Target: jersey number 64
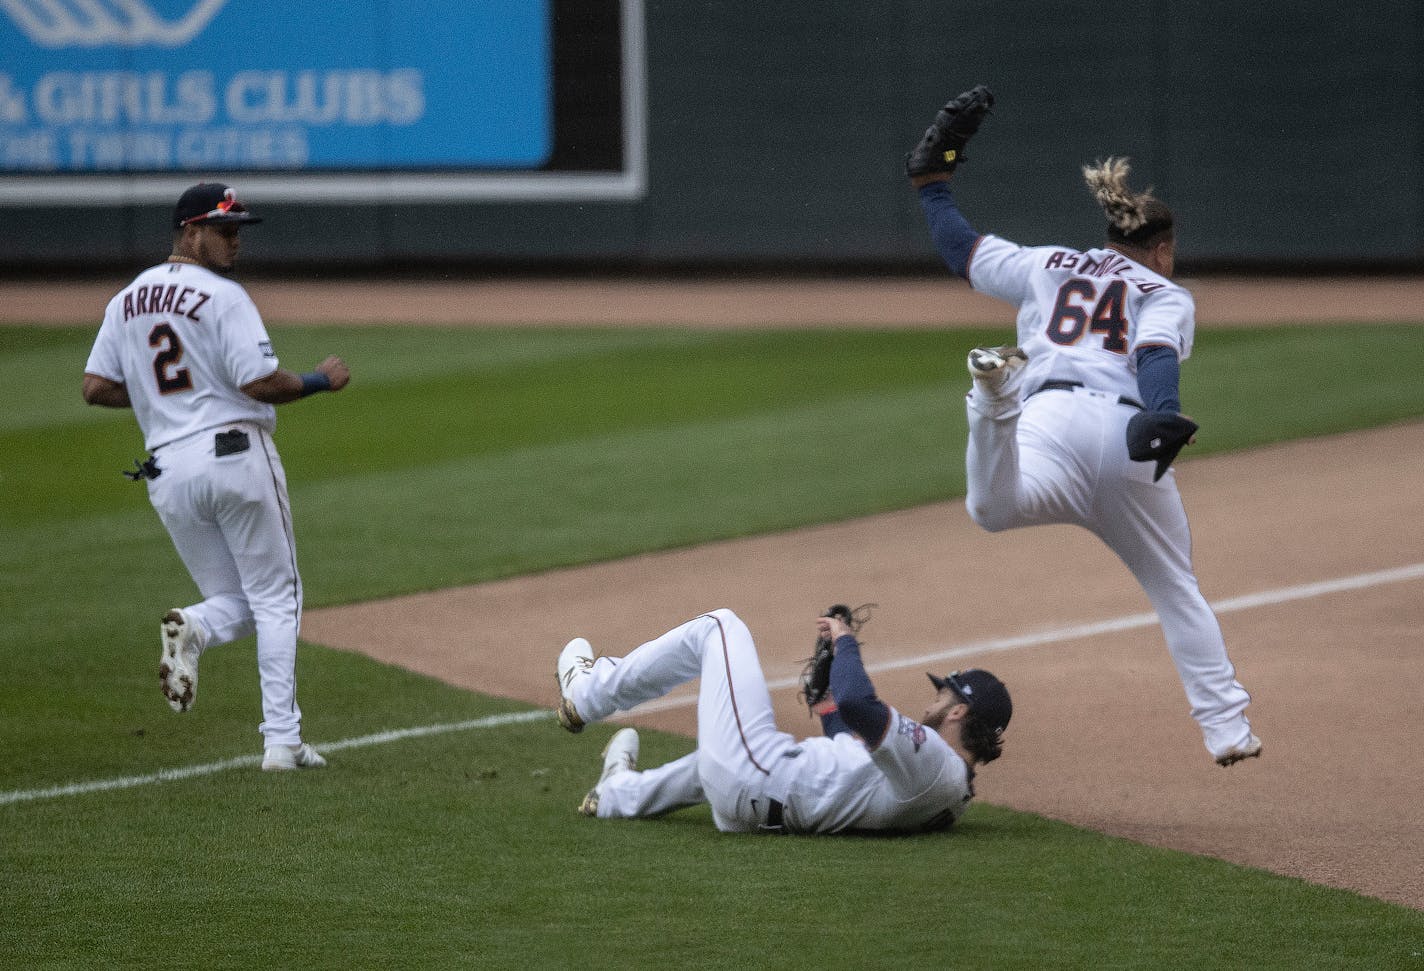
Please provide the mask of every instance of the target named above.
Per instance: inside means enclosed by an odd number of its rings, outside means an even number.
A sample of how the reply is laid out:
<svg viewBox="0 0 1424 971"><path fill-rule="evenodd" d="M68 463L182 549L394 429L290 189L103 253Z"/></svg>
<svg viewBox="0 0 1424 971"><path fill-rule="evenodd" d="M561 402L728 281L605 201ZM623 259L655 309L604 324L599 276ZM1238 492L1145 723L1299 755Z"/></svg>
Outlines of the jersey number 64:
<svg viewBox="0 0 1424 971"><path fill-rule="evenodd" d="M1126 283L1121 280L1110 281L1099 296L1095 282L1086 278L1078 277L1069 280L1060 287L1047 328L1047 336L1054 343L1067 346L1076 344L1086 332L1103 334L1103 349L1117 353L1127 353Z"/></svg>

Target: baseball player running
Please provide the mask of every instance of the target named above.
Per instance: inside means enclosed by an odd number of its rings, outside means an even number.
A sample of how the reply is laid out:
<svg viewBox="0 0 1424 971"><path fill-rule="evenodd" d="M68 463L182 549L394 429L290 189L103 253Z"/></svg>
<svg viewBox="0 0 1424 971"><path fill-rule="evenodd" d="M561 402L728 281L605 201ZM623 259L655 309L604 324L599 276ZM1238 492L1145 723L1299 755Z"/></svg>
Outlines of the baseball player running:
<svg viewBox="0 0 1424 971"><path fill-rule="evenodd" d="M615 733L605 750L602 775L579 809L583 814L603 818L651 817L704 801L710 804L717 829L729 832L833 833L850 830L933 831L946 829L964 813L973 795L974 766L997 759L1012 711L1008 690L989 672L974 670L931 678L936 691L919 723L880 701L864 668L857 638L839 615L817 618L818 635L834 646L828 669L829 697L818 706L826 736L798 740L776 728L771 700L750 630L730 609L718 609L692 619L621 657L596 657L587 639L571 640L558 657L559 721L570 732L663 695L681 683L699 678L697 750L654 770L637 771L638 736L631 727Z"/></svg>
<svg viewBox="0 0 1424 971"><path fill-rule="evenodd" d="M146 480L150 500L204 599L200 603L168 611L162 619L159 680L172 709L187 712L195 703L199 658L204 650L256 633L265 747L262 769L272 771L323 767L326 760L301 738L301 713L295 698L295 662L302 598L284 470L272 439L277 405L347 385L348 366L334 355L303 375L281 367L255 305L241 286L222 275L233 268L238 254L240 226L260 222L225 184L203 183L185 190L174 209L174 250L166 261L141 273L110 301L84 372L83 395L87 404L133 409L151 456L130 477Z"/></svg>
<svg viewBox="0 0 1424 971"><path fill-rule="evenodd" d="M967 508L972 519L988 531L1048 523L1074 523L1097 534L1129 567L1157 611L1169 649L1207 748L1222 767L1262 753L1245 714L1250 697L1236 678L1217 619L1201 594L1192 569L1189 525L1170 464L1198 427L1179 412L1179 365L1191 353L1195 322L1192 296L1170 280L1175 257L1174 214L1160 199L1128 188L1128 161L1114 158L1083 169L1087 185L1107 215L1106 246L1083 251L1061 246L1026 247L974 231L957 207L947 183L994 97L981 85L947 103L905 162L917 192L935 244L947 266L978 290L1017 306L1017 347L975 348L967 359L973 387L968 395Z"/></svg>

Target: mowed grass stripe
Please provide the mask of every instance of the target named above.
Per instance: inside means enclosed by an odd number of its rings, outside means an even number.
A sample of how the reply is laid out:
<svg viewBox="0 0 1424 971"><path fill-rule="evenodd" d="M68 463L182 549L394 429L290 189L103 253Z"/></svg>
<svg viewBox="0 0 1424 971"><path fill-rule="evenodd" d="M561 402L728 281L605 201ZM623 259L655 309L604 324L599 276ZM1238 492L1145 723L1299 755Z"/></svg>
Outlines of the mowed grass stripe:
<svg viewBox="0 0 1424 971"><path fill-rule="evenodd" d="M706 343L707 337L696 332L673 329L590 329L586 330L482 329L471 332L412 327L393 330L331 329L320 327L284 327L271 330L281 364L297 371L305 370L329 353L339 353L358 369L358 388L399 387L452 374L473 380L542 368L571 366L581 360L614 357L633 350L642 353ZM80 378L102 314L101 306L91 327L0 327L0 355L7 383L7 408L0 415L0 432L109 421L131 424L131 417L96 408L85 408L79 398Z"/></svg>
<svg viewBox="0 0 1424 971"><path fill-rule="evenodd" d="M397 576L413 590L441 587L836 519L927 502L962 489L963 465L945 454L959 446L941 389L822 400L813 406L773 409L751 416L594 436L572 443L527 448L310 485L293 499L298 508L343 512L340 520L311 518L299 535L310 590L343 588L353 601L391 594ZM420 543L410 543L409 508L440 509L439 528L423 531ZM350 543L383 552L370 560L338 557L340 547ZM822 470L836 460L854 474L828 475ZM852 455L838 460L836 443L854 443ZM904 423L894 437L879 433L885 423Z"/></svg>
<svg viewBox="0 0 1424 971"><path fill-rule="evenodd" d="M755 335L663 331L530 334L541 354L519 355L507 346L511 338L501 332L428 330L399 331L381 350L369 331L356 331L357 353L349 360L355 377L347 391L286 406L279 412L278 443L293 484L376 471L402 472L431 464L639 430L694 425L898 390L921 388L943 381L946 358L954 357L943 334L838 332L820 335L811 353L790 333ZM78 395L80 376L92 334L72 333L68 357L50 356L40 378L22 344L0 374L33 385L51 417L45 424L0 429L0 449L23 474L5 477L15 502L0 507L0 525L106 509L115 501L137 509L143 501L141 486L117 496L121 470L143 453L141 438L128 413L85 407ZM353 332L319 330L274 336L290 360L317 359ZM24 334L0 331L12 343Z"/></svg>

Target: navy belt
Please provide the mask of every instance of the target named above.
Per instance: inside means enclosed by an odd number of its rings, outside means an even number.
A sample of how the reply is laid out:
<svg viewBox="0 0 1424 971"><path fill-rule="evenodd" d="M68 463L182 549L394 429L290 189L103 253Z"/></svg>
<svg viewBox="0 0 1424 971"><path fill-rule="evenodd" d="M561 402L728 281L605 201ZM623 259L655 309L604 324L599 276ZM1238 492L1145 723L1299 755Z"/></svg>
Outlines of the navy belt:
<svg viewBox="0 0 1424 971"><path fill-rule="evenodd" d="M764 831L768 831L776 833L785 833L784 822L784 804L777 799L770 799L765 822L759 827Z"/></svg>
<svg viewBox="0 0 1424 971"><path fill-rule="evenodd" d="M1054 390L1072 390L1086 386L1081 381L1059 380L1048 380L1043 383L1026 397L1031 397L1043 391ZM1144 406L1136 400L1125 396L1118 396L1117 403L1141 410L1145 410Z"/></svg>

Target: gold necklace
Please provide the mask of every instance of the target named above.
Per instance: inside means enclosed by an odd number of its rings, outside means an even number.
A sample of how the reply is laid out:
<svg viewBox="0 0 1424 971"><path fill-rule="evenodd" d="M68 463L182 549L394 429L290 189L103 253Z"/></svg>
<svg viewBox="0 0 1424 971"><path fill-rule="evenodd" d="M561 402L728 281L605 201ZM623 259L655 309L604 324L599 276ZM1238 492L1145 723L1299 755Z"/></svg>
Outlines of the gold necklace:
<svg viewBox="0 0 1424 971"><path fill-rule="evenodd" d="M176 254L172 254L168 257L167 262L174 263L182 263L201 266L202 264L197 260Z"/></svg>

